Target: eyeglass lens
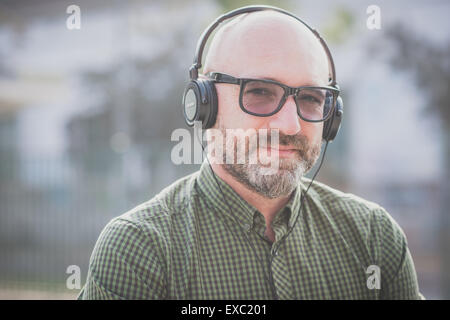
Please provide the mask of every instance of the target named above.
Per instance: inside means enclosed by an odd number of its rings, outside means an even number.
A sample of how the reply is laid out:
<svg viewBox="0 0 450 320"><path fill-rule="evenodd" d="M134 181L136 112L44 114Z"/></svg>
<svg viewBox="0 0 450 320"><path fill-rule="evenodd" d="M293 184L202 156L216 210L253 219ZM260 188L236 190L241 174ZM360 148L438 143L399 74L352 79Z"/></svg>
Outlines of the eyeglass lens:
<svg viewBox="0 0 450 320"><path fill-rule="evenodd" d="M279 85L262 81L252 80L243 84L241 95L241 102L244 109L251 113L258 115L268 115L275 112L284 98L285 93L284 88ZM326 118L331 109L333 102L333 91L325 88L301 88L294 97L299 115L303 118L309 120L322 120Z"/></svg>

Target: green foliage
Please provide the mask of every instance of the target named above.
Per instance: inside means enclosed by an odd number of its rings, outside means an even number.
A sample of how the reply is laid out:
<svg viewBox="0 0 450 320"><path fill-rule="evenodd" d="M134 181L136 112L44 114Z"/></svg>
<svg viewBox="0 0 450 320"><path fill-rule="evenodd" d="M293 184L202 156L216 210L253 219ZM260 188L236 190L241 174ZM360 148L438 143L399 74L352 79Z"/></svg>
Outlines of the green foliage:
<svg viewBox="0 0 450 320"><path fill-rule="evenodd" d="M323 32L321 32L328 43L342 43L349 34L352 29L354 25L354 18L352 14L349 10L344 7L340 7L332 11L333 13L326 26L322 27Z"/></svg>

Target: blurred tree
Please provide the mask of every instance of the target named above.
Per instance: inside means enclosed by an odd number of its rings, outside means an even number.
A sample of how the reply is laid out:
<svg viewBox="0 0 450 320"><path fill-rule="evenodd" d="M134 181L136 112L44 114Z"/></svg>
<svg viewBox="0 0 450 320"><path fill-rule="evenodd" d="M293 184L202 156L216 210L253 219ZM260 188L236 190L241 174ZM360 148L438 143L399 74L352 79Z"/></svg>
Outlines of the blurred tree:
<svg viewBox="0 0 450 320"><path fill-rule="evenodd" d="M390 58L390 62L394 68L411 73L414 77L418 90L422 91L427 100L424 115L432 115L437 117L442 124L444 131L443 137L444 161L444 175L442 178L442 189L441 220L439 224L441 229L440 236L441 248L443 263L442 271L443 297L449 300L450 296L450 273L446 271L450 270L450 216L449 212L450 204L450 112L449 104L450 98L450 42L445 43L442 47L433 43L428 39L420 38L407 27L400 25L395 25L387 29L386 35L393 45L394 51Z"/></svg>
<svg viewBox="0 0 450 320"><path fill-rule="evenodd" d="M328 43L334 43L339 44L345 42L346 39L348 39L350 32L353 30L355 17L354 17L350 10L343 6L340 6L335 8L332 12L331 17L327 19L327 23L322 29L323 31L321 32Z"/></svg>
<svg viewBox="0 0 450 320"><path fill-rule="evenodd" d="M411 72L414 76L417 87L426 94L428 98L427 109L432 114L436 114L447 130L450 130L450 112L449 103L450 94L449 90L450 78L450 41L441 47L433 44L430 40L419 38L407 28L401 25L397 25L387 30L387 36L394 42L396 49L396 53L391 58L392 66L400 70Z"/></svg>
<svg viewBox="0 0 450 320"><path fill-rule="evenodd" d="M181 98L185 82L184 76L188 73L178 62L179 45L184 37L184 33L178 33L169 46L156 57L148 58L135 58L129 57L108 70L100 71L88 71L81 75L87 94L99 96L97 104L91 107L97 111L73 117L67 126L69 141L69 148L70 158L76 162L78 168L82 168L87 174L109 174L118 159L111 147L111 138L118 132L124 133L129 139L129 143L139 152L148 155L151 148L155 149L155 142L169 139L173 129L184 126L181 114Z"/></svg>

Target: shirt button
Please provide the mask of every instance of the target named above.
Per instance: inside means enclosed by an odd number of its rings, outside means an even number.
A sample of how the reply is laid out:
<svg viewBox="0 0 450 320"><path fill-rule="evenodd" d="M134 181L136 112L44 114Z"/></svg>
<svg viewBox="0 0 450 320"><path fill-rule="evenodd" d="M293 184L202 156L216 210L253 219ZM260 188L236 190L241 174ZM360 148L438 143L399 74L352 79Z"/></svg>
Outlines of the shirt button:
<svg viewBox="0 0 450 320"><path fill-rule="evenodd" d="M245 224L244 227L244 228L248 233L251 229L251 225L249 224Z"/></svg>

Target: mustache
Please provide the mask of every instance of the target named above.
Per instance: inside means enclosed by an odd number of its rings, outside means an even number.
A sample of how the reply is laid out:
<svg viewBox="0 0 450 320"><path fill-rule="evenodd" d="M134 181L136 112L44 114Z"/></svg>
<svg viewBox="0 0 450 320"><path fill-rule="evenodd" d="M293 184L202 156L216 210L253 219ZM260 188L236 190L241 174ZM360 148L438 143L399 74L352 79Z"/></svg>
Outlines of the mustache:
<svg viewBox="0 0 450 320"><path fill-rule="evenodd" d="M301 134L293 135L289 135L279 134L279 145L282 146L289 147L295 149L304 150L308 148L308 142L307 137Z"/></svg>
<svg viewBox="0 0 450 320"><path fill-rule="evenodd" d="M292 149L294 149L298 156L297 160L307 160L317 155L320 151L321 143L317 145L312 145L307 137L302 133L298 133L294 135L287 135L278 130L275 134L272 134L271 130L262 131L258 130L250 135L236 135L232 134L229 136L226 128L220 128L222 135L226 138L222 140L224 153L223 156L229 151L229 147L234 148L233 152L237 153L238 145L242 147L242 138L244 138L245 152L248 155L257 152L258 148L264 148L269 147L278 148L282 147Z"/></svg>
<svg viewBox="0 0 450 320"><path fill-rule="evenodd" d="M272 147L272 142L274 147L279 147L283 146L291 149L295 149L299 154L302 158L306 156L307 153L310 148L308 138L302 134L290 135L286 135L278 132L278 142L275 137L274 139L271 134L267 133L267 142L261 144L261 140L257 132L257 143L258 147L264 147L268 146ZM256 151L256 148L250 148L255 150L249 150L251 151Z"/></svg>

